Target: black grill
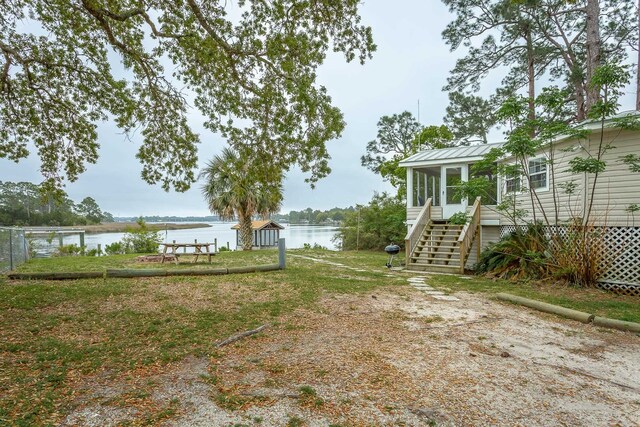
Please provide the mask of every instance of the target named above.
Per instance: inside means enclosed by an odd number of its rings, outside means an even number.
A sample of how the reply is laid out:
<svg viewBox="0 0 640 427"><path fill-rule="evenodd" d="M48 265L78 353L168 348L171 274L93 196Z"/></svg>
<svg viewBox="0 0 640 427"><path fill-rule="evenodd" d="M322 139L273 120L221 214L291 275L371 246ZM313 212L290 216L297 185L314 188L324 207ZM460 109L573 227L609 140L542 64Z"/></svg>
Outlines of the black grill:
<svg viewBox="0 0 640 427"><path fill-rule="evenodd" d="M386 265L386 267L391 268L393 263L394 257L399 253L401 248L397 245L393 243L391 243L391 244L385 247L385 252L389 255L389 259Z"/></svg>

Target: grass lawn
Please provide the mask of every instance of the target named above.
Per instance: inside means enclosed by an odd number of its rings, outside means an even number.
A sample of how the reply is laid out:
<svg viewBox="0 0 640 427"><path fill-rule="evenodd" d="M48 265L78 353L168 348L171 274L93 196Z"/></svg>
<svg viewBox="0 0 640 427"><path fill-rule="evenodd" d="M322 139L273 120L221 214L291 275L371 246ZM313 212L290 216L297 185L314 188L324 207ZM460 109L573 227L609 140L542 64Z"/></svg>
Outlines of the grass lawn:
<svg viewBox="0 0 640 427"><path fill-rule="evenodd" d="M70 281L7 281L0 276L0 425L56 425L69 412L79 379L92 374L103 373L110 376L126 376L139 369L148 369L182 359L188 355L211 356L216 355L215 342L239 331L248 330L265 323L277 325L281 317L300 307L313 309L320 297L329 294L367 293L378 288L408 286L403 272L389 278L384 267L387 257L383 252L338 252L294 249L290 254L307 256L368 270L359 272L290 256L284 271L238 275L199 277L161 277L141 279L97 279ZM432 286L454 292L460 291L484 293L507 292L623 320L640 321L640 300L601 291L538 285L516 285L502 281L439 275L426 280ZM124 255L98 258L77 257L36 259L20 267L19 272L101 271L106 268L153 268L159 265L135 263L135 256ZM211 268L277 263L277 251L225 252L215 257ZM148 422L153 424L160 420L152 417L171 417L172 407L158 408ZM169 263L162 268L191 268L190 263L177 266ZM197 268L210 268L209 264L199 264Z"/></svg>

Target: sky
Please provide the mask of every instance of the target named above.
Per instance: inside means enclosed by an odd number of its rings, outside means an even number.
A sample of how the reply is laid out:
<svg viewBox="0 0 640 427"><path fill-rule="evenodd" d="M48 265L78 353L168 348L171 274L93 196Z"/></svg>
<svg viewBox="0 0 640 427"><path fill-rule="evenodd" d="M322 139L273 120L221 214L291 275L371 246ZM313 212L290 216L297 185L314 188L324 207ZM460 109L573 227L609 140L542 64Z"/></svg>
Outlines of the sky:
<svg viewBox="0 0 640 427"><path fill-rule="evenodd" d="M362 3L361 12L363 23L372 27L374 40L378 47L372 59L361 65L356 61L347 64L342 55L330 54L318 73L318 82L326 87L335 104L343 113L347 125L340 139L328 143L332 173L318 182L314 190L304 181L305 175L295 169L289 172L284 183L284 200L281 212L310 208L322 210L368 203L375 192L392 191L392 187L378 176L361 166L360 161L368 141L376 138L378 118L407 110L418 116L422 125L441 124L448 101L447 94L441 90L456 60L464 52L450 52L440 33L453 18L440 0L405 0L394 2L368 0ZM111 123L101 123L99 127L100 159L74 182L67 184L65 189L71 198L78 202L86 196L94 197L102 209L118 216L159 215L197 216L210 214L200 192L201 183L196 183L186 193L166 192L159 187L147 184L140 178L141 166L135 157L140 139L137 135L130 141ZM17 164L0 158L0 181L42 181L37 157L33 155ZM191 127L202 136L198 155L201 166L226 145L224 140L203 127L204 118L194 111L189 116ZM484 86L488 92L497 82L489 79ZM632 108L633 102L628 95L622 107ZM500 132L491 136L500 139Z"/></svg>

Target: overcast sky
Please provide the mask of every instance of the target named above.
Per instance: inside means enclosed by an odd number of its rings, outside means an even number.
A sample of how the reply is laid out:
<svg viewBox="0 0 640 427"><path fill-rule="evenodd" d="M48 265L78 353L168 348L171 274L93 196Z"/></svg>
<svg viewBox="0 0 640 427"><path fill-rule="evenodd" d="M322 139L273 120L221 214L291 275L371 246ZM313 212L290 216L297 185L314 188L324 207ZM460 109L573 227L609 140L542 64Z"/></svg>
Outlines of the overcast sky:
<svg viewBox="0 0 640 427"><path fill-rule="evenodd" d="M289 173L285 182L284 212L306 208L327 209L367 203L375 192L390 190L391 186L359 164L367 142L375 138L379 117L409 110L417 117L420 100L420 120L423 125L441 124L448 101L447 94L440 91L460 52L451 53L441 38L441 32L452 18L440 0L407 0L391 2L368 0L362 6L363 23L371 26L378 49L373 58L363 66L356 63L347 64L341 55L330 55L319 72L319 82L326 86L336 106L343 111L347 125L341 139L329 143L331 175L319 182L313 191L304 181L304 175L294 170ZM128 141L113 124L106 123L99 126L100 159L73 183L67 184L66 190L72 199L78 201L87 196L93 197L103 209L117 216L154 215L206 215L209 211L201 196L199 182L187 193L164 192L160 187L147 185L140 177L141 166L135 158L138 146ZM35 155L16 164L0 158L0 181L23 181L40 182L39 162ZM203 128L203 118L195 111L190 115L192 127L201 137L199 157L201 166L226 144L222 139ZM632 97L628 96L623 109L632 107ZM485 85L487 93L491 90L492 80ZM497 132L494 138L501 138Z"/></svg>

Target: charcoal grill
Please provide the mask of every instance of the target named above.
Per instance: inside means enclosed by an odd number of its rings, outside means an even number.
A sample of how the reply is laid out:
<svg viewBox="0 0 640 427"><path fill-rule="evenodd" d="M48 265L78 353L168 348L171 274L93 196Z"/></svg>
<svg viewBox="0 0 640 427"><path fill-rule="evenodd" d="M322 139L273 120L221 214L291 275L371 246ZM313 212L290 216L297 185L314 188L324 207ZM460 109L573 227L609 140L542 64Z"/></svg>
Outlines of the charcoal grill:
<svg viewBox="0 0 640 427"><path fill-rule="evenodd" d="M390 269L393 265L394 258L397 256L400 251L400 246L397 245L393 243L391 243L391 244L385 247L385 252L389 255L389 259L385 266Z"/></svg>

